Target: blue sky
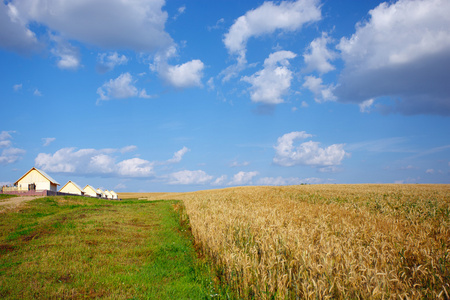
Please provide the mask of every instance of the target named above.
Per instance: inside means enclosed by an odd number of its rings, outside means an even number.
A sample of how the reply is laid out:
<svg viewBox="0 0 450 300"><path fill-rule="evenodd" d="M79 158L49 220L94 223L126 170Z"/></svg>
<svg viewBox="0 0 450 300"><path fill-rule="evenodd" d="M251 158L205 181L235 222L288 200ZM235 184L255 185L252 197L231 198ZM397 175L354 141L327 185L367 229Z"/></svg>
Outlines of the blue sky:
<svg viewBox="0 0 450 300"><path fill-rule="evenodd" d="M450 2L445 0L409 1L328 1L310 0L288 1L118 1L20 0L0 3L0 96L2 107L0 126L0 184L11 184L33 166L44 170L63 185L70 179L81 186L88 184L121 192L187 191L245 185L272 185L332 183L450 183Z"/></svg>

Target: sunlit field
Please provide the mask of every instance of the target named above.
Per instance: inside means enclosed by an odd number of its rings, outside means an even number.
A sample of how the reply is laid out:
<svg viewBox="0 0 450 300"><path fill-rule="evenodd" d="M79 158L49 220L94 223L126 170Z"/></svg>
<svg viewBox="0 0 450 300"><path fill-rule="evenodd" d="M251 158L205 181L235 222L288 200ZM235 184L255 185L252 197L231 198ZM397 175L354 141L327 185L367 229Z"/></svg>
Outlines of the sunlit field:
<svg viewBox="0 0 450 300"><path fill-rule="evenodd" d="M310 185L283 187L245 187L187 193L155 194L139 194L140 198L179 199L184 201L197 247L200 252L211 259L219 282L226 284L234 291L236 297L247 299L326 298L411 298L415 299L430 298L448 299L450 294L450 185Z"/></svg>

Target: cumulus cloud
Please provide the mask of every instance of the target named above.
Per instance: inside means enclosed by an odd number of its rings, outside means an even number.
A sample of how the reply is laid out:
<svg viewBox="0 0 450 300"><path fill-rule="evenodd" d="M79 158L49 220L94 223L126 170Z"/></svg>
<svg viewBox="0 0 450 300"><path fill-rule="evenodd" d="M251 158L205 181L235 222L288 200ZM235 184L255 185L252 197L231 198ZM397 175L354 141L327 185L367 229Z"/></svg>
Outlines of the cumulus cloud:
<svg viewBox="0 0 450 300"><path fill-rule="evenodd" d="M328 49L326 45L332 41L332 40L327 33L323 32L321 37L313 40L307 49L303 56L306 66L304 71L307 72L317 71L322 74L329 72L336 68L329 62L337 58L337 53Z"/></svg>
<svg viewBox="0 0 450 300"><path fill-rule="evenodd" d="M228 175L223 175L219 177L214 180L214 182L210 183L215 186L220 186L225 185L228 177L226 176Z"/></svg>
<svg viewBox="0 0 450 300"><path fill-rule="evenodd" d="M151 97L146 93L145 89L140 90L134 86L133 76L127 72L122 74L115 79L111 79L96 90L99 96L99 100L108 100L112 98L116 98L117 99L134 97L147 98Z"/></svg>
<svg viewBox="0 0 450 300"><path fill-rule="evenodd" d="M179 65L173 65L169 64L169 60L178 56L177 49L178 48L173 45L157 53L154 57L154 62L150 66L150 70L158 73L158 74L167 84L179 89L193 87L197 86L202 87L202 81L204 65L201 60L195 59Z"/></svg>
<svg viewBox="0 0 450 300"><path fill-rule="evenodd" d="M277 144L274 148L276 152L273 162L282 166L307 165L315 167L321 167L321 171L334 171L334 168L326 168L339 165L348 153L343 150L344 144L334 144L325 148L319 147L320 143L319 142L309 141L302 143L298 146L294 146L294 141L312 137L313 136L303 131L301 132L293 132L285 134L277 140Z"/></svg>
<svg viewBox="0 0 450 300"><path fill-rule="evenodd" d="M117 154L127 152L123 149L135 146L130 146L120 149L89 149L63 148L53 153L39 153L35 159L35 165L45 171L57 173L72 173L81 174L102 175L128 177L148 177L153 175L153 167L154 163L149 161L138 158L127 159L117 162L118 159Z"/></svg>
<svg viewBox="0 0 450 300"><path fill-rule="evenodd" d="M120 55L116 52L111 52L109 53L104 53L98 54L97 61L97 71L101 73L105 73L112 70L117 66L126 64L128 62L128 58L124 55Z"/></svg>
<svg viewBox="0 0 450 300"><path fill-rule="evenodd" d="M176 88L185 88L197 86L201 87L202 85L201 80L203 76L204 63L200 60L196 59L185 63L180 65L169 65L163 66L160 70L160 75L167 83Z"/></svg>
<svg viewBox="0 0 450 300"><path fill-rule="evenodd" d="M36 89L35 89L33 93L34 96L41 97L42 96L42 92L40 90Z"/></svg>
<svg viewBox="0 0 450 300"><path fill-rule="evenodd" d="M143 159L137 158L133 158L122 161L117 164L117 173L122 176L127 177L148 177L153 175L153 163L149 161Z"/></svg>
<svg viewBox="0 0 450 300"><path fill-rule="evenodd" d="M341 102L361 103L369 99L386 96L394 97L393 106L386 108L387 111L398 112L405 114L433 114L450 115L450 86L447 79L450 66L450 24L450 2L445 0L431 0L427 1L411 0L401 0L394 3L383 3L369 12L370 18L366 21L357 25L355 33L349 38L343 37L338 46L345 64L345 68L339 78L339 85L334 92Z"/></svg>
<svg viewBox="0 0 450 300"><path fill-rule="evenodd" d="M3 0L0 4L0 47L5 49L23 54L28 54L33 51L37 50L41 47L35 34L28 27L28 23L19 17L19 13L16 7L11 3L6 4Z"/></svg>
<svg viewBox="0 0 450 300"><path fill-rule="evenodd" d="M336 87L332 85L327 85L323 84L323 82L322 78L316 77L311 75L309 76L305 76L305 81L303 85L303 87L308 89L314 94L315 98L314 98L316 102L321 103L328 101L334 101L338 98L334 95L334 90Z"/></svg>
<svg viewBox="0 0 450 300"><path fill-rule="evenodd" d="M259 174L257 171L247 172L241 171L234 175L232 179L228 184L229 185L245 185L252 184L252 179Z"/></svg>
<svg viewBox="0 0 450 300"><path fill-rule="evenodd" d="M183 156L189 149L185 147L176 152L172 158L162 162L145 160L137 157L123 160L122 155L135 151L137 147L133 145L129 145L121 148L93 149L62 148L53 153L39 153L35 159L35 165L45 171L57 173L68 173L92 175L144 178L154 176L154 167L160 165L164 165L168 163L176 163L180 162Z"/></svg>
<svg viewBox="0 0 450 300"><path fill-rule="evenodd" d="M264 62L264 68L251 76L245 76L240 79L253 85L250 89L250 97L253 102L267 104L277 104L285 102L281 97L286 94L291 86L292 72L288 69L289 64L288 60L296 57L296 54L290 51L279 51L269 55L269 56Z"/></svg>
<svg viewBox="0 0 450 300"><path fill-rule="evenodd" d="M169 175L169 179L168 183L173 185L177 184L181 184L185 185L190 184L205 184L209 182L213 179L213 176L209 175L205 172L201 170L192 171L188 170L184 170L182 171L176 172Z"/></svg>
<svg viewBox="0 0 450 300"><path fill-rule="evenodd" d="M4 148L3 149L0 155L0 164L10 164L15 162L21 159L26 152L25 150L13 147L12 144L12 137L10 133L15 133L12 131L2 131L0 134L0 148Z"/></svg>
<svg viewBox="0 0 450 300"><path fill-rule="evenodd" d="M25 150L17 148L12 147L8 147L10 148L3 149L0 158L0 164L10 164L15 162L21 159L26 152Z"/></svg>
<svg viewBox="0 0 450 300"><path fill-rule="evenodd" d="M318 0L299 0L294 2L286 1L281 1L278 5L269 1L264 3L256 9L248 11L247 13L236 20L224 37L223 41L230 54L237 55L239 61L245 61L246 47L247 41L251 38L273 33L277 30L288 31L295 31L301 29L304 24L320 20L321 18L320 4Z"/></svg>
<svg viewBox="0 0 450 300"><path fill-rule="evenodd" d="M79 49L73 46L59 36L54 35L50 35L51 40L55 43L55 47L51 51L52 54L57 57L58 61L57 60L57 65L60 69L75 70L79 68L81 64L81 59Z"/></svg>
<svg viewBox="0 0 450 300"><path fill-rule="evenodd" d="M154 51L166 47L172 43L170 36L165 32L164 28L168 15L161 9L165 4L165 0L133 1L109 0L87 1L40 0L13 0L8 5L9 9L16 11L16 19L20 21L22 25L19 29L24 30L28 24L35 22L49 28L52 32L56 32L68 39L75 40L104 48L129 49L137 51ZM34 35L31 31L27 35ZM6 9L3 4L2 10Z"/></svg>

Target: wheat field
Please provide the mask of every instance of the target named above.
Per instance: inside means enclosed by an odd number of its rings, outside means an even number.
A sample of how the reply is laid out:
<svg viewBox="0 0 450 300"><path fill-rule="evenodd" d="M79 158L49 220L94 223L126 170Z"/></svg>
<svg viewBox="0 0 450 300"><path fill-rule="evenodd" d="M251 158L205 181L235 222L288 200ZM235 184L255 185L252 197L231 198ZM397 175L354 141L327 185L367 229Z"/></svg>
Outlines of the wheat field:
<svg viewBox="0 0 450 300"><path fill-rule="evenodd" d="M186 193L153 194L141 194L140 197L150 199L154 197L183 200L195 241L200 252L211 260L219 282L226 285L235 293L234 297L246 299L340 299L344 298L377 299L397 298L406 299L418 299L429 298L448 299L450 292L450 185L304 185L283 187L244 187Z"/></svg>

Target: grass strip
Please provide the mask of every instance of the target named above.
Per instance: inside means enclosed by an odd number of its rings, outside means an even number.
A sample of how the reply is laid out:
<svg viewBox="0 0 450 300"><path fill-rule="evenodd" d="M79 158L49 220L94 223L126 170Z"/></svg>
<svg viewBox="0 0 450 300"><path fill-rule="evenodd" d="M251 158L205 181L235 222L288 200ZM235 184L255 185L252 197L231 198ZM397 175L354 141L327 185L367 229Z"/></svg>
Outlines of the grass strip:
<svg viewBox="0 0 450 300"><path fill-rule="evenodd" d="M92 298L115 299L197 299L225 298L216 290L207 264L197 258L187 228L178 222L182 207L178 201L112 201L74 197L45 197L28 202L26 206L17 212L4 213L0 217L0 299L50 298L67 299Z"/></svg>

